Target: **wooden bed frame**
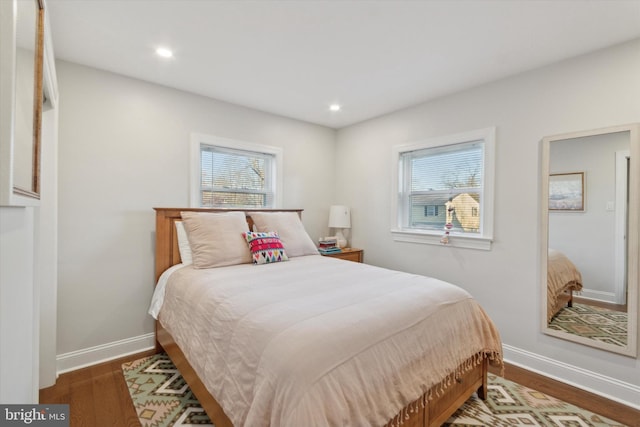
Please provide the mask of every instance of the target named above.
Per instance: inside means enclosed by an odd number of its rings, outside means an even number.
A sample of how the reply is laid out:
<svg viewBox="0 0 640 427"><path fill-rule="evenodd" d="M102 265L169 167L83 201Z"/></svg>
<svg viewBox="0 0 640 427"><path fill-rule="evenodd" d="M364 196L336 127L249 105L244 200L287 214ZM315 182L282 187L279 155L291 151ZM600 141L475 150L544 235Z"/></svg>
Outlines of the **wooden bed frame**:
<svg viewBox="0 0 640 427"><path fill-rule="evenodd" d="M559 292L553 305L547 308L547 323L551 322L552 318L558 314L564 307L573 307L573 293L581 290L582 284L576 282L576 278L574 274L564 266L568 263L575 269L575 265L564 254L559 253L562 257L554 256L555 261L551 259L551 250L549 248L547 262L547 302L552 299L555 292ZM562 280L562 288L555 290L558 286L555 282ZM555 263L558 263L559 267L555 267ZM548 276L552 273L552 277Z"/></svg>
<svg viewBox="0 0 640 427"><path fill-rule="evenodd" d="M554 314L558 312L561 309L565 307L572 307L573 305L573 291L572 289L568 289L564 291L564 293L558 296L558 301L556 305L556 307L554 307Z"/></svg>
<svg viewBox="0 0 640 427"><path fill-rule="evenodd" d="M428 401L426 393L417 400L400 411L385 427L399 426L406 427L433 427L440 426L476 391L481 399L486 400L487 385L488 359L485 355L480 364L458 377L439 395L435 392L437 385L430 390L435 397ZM156 320L156 350L166 352L178 369L216 427L233 427L232 423L214 397L209 393L182 351L168 332ZM226 212L230 209L178 208L153 208L156 212L156 244L155 271L156 283L161 274L168 268L180 262L175 224L176 220L181 220L180 212L186 211L205 212ZM250 229L252 228L251 213L265 210L232 209L245 212ZM280 209L268 211L295 212L301 217L302 209L286 210Z"/></svg>
<svg viewBox="0 0 640 427"><path fill-rule="evenodd" d="M558 295L557 300L554 306L553 306L551 315L546 317L549 319L548 321L549 324L551 321L563 308L568 307L570 308L573 307L573 289L565 289L562 294ZM549 298L549 296L546 297Z"/></svg>

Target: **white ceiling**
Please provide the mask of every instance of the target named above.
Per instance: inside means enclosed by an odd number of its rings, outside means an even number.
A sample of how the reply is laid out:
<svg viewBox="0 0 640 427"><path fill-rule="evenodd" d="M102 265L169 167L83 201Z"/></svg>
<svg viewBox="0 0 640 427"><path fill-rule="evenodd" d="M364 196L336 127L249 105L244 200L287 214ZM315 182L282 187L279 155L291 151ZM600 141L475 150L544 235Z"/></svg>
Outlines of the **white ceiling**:
<svg viewBox="0 0 640 427"><path fill-rule="evenodd" d="M523 0L337 1L87 0L47 0L56 57L256 109L335 128L339 128L458 91L632 39L640 37L640 0ZM160 45L172 48L176 56L168 60L157 57L153 50ZM336 101L344 108L338 112L330 112L328 106Z"/></svg>

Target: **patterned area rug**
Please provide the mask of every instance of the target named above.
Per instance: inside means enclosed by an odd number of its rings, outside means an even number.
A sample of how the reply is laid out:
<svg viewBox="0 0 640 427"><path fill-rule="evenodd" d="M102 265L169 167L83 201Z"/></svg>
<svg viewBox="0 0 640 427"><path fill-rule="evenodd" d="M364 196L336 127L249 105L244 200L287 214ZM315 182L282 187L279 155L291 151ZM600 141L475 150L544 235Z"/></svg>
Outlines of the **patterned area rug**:
<svg viewBox="0 0 640 427"><path fill-rule="evenodd" d="M473 395L448 421L445 425L454 427L471 426L511 427L518 426L564 426L625 427L620 424L523 386L490 374L488 398L484 402ZM164 353L122 364L124 376L141 424L144 427L213 426L211 422L171 361Z"/></svg>
<svg viewBox="0 0 640 427"><path fill-rule="evenodd" d="M557 315L553 317L549 325L549 328L592 339L605 343L623 346L627 346L627 313L583 304L574 303L572 307L564 307Z"/></svg>
<svg viewBox="0 0 640 427"><path fill-rule="evenodd" d="M529 427L542 426L567 427L571 426L582 427L592 426L596 427L605 426L625 427L624 425L596 414L590 412L535 390L507 380L501 377L489 374L489 390L487 400L483 401L473 395L448 421L444 426L489 426L504 427L525 426Z"/></svg>

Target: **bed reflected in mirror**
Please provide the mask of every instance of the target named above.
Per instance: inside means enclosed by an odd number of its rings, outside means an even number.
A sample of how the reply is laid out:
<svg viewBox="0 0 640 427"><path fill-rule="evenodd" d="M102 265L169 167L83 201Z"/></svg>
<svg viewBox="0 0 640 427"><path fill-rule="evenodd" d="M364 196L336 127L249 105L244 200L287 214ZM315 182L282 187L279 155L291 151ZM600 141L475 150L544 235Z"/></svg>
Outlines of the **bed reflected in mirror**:
<svg viewBox="0 0 640 427"><path fill-rule="evenodd" d="M547 137L542 140L542 201L541 289L544 300L542 318L544 332L557 337L629 356L637 355L638 259L638 193L639 173L635 163L638 150L638 126L632 125Z"/></svg>

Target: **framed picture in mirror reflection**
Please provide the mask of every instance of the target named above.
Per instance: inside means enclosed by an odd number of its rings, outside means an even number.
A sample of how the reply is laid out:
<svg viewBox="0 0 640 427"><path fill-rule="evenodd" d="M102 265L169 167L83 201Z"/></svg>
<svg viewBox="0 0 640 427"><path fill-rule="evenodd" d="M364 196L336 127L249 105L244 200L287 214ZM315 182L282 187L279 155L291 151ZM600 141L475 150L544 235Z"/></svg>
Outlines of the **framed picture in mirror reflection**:
<svg viewBox="0 0 640 427"><path fill-rule="evenodd" d="M548 208L550 212L556 212L560 211L567 212L585 212L585 176L584 172L572 172L570 173L558 173L549 175L549 193Z"/></svg>

